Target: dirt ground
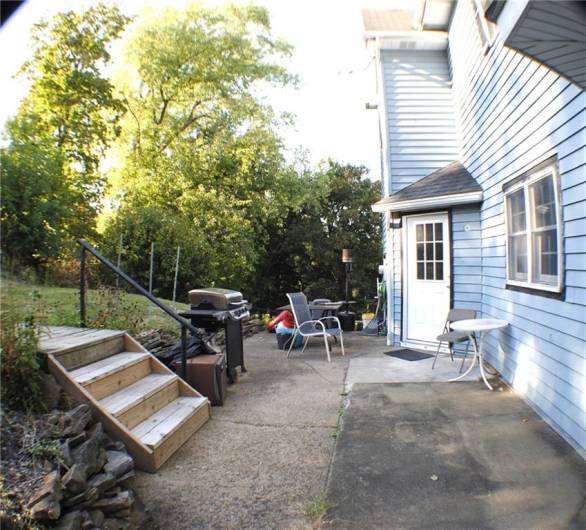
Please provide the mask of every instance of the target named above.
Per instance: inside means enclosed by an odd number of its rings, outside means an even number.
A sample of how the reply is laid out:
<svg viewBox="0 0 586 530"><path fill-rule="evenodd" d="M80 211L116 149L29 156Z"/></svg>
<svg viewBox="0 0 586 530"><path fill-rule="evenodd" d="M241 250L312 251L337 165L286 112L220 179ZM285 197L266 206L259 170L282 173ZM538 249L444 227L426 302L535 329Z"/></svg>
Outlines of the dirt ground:
<svg viewBox="0 0 586 530"><path fill-rule="evenodd" d="M245 363L249 373L240 375L237 384L230 386L224 407L213 407L211 420L199 431L155 474L139 473L133 485L162 530L204 529L294 529L311 528L314 522L306 513L311 504L323 496L334 449L338 412L343 401L343 384L349 358L376 349L384 350L384 340L376 337L365 337L356 333L346 334L346 357L341 357L339 347L335 348L331 363L327 362L323 343L314 338L303 355L298 349L288 361L284 353L276 348L276 335L263 332L244 341Z"/></svg>

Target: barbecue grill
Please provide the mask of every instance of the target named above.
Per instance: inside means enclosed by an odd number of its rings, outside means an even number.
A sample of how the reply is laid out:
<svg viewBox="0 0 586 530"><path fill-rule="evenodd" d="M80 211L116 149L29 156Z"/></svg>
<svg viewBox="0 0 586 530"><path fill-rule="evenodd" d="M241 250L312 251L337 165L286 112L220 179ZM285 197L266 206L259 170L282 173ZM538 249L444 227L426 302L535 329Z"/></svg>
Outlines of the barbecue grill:
<svg viewBox="0 0 586 530"><path fill-rule="evenodd" d="M223 328L225 332L225 339L228 379L230 383L236 382L237 378L236 368L240 365L242 373L246 372L243 357L242 321L249 317L248 302L243 299L242 293L232 290L216 288L193 289L189 293L190 310L178 313L182 316L190 319L193 326L204 329L208 332L216 333Z"/></svg>

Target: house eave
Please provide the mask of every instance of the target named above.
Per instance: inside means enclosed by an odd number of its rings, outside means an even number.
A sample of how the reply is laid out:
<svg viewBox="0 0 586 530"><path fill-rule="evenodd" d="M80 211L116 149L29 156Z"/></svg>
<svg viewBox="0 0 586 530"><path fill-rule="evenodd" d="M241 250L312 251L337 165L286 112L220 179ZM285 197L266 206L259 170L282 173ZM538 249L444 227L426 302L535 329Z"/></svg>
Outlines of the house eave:
<svg viewBox="0 0 586 530"><path fill-rule="evenodd" d="M472 192L449 195L399 201L387 202L389 199L383 199L371 206L372 210L379 213L388 212L398 212L417 211L468 204L473 204L482 202L483 194L481 190L476 192Z"/></svg>
<svg viewBox="0 0 586 530"><path fill-rule="evenodd" d="M376 46L381 50L443 50L447 48L448 42L448 32L437 30L415 30L411 31L369 31L364 33L365 41L374 41Z"/></svg>

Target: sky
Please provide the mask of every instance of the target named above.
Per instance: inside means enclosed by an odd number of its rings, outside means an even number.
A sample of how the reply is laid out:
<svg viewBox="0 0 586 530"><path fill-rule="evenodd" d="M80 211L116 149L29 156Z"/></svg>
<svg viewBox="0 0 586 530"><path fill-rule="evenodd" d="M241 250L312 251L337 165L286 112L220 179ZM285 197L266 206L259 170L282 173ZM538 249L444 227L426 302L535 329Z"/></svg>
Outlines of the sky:
<svg viewBox="0 0 586 530"><path fill-rule="evenodd" d="M374 180L380 178L379 137L376 111L364 109L366 102L375 102L375 73L372 52L366 49L362 35L361 8L389 4L380 0L257 0L253 2L268 7L274 34L287 40L294 48L292 57L285 65L301 79L298 89L272 90L266 93L266 98L278 110L291 112L296 115L295 125L284 133L286 145L292 151L299 147L307 150L310 162L315 165L328 157L340 162L366 166L370 170L369 177ZM0 67L0 85L2 92L0 111L0 127L16 112L20 101L27 91L27 84L22 80L15 80L13 76L28 56L30 31L33 24L60 11L82 8L97 2L90 0L50 0L28 0L0 30L0 48L3 52ZM146 6L185 5L189 0L120 0L115 2L125 14L136 14ZM208 5L216 5L224 2L213 0L204 3ZM249 3L237 0L232 3Z"/></svg>

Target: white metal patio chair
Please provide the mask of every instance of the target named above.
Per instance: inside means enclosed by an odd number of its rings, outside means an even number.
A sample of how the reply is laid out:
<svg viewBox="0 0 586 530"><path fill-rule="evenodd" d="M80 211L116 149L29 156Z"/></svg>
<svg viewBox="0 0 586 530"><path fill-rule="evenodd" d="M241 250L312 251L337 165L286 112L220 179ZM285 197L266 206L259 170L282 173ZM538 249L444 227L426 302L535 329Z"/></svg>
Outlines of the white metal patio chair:
<svg viewBox="0 0 586 530"><path fill-rule="evenodd" d="M476 316L476 311L469 309L451 309L448 313L442 334L437 336L438 346L432 366L432 369L434 369L442 343L444 342L448 343L451 361L454 362L453 349L453 344L461 342L467 342L465 353L460 366L459 372L461 372L465 362L470 345L469 335L463 332L451 330L450 324L457 321L468 319L474 319Z"/></svg>
<svg viewBox="0 0 586 530"><path fill-rule="evenodd" d="M311 337L323 337L325 345L328 362L331 362L330 349L328 341L329 337L333 337L335 340L339 336L342 355L345 355L341 325L339 319L334 316L328 316L317 319L312 319L310 308L306 296L301 292L296 293L286 293L288 297L294 317L296 327L290 347L287 353L287 359L290 356L295 336L299 334L306 339L302 351L304 352ZM326 320L332 320L337 324L337 328L327 328L325 324Z"/></svg>

